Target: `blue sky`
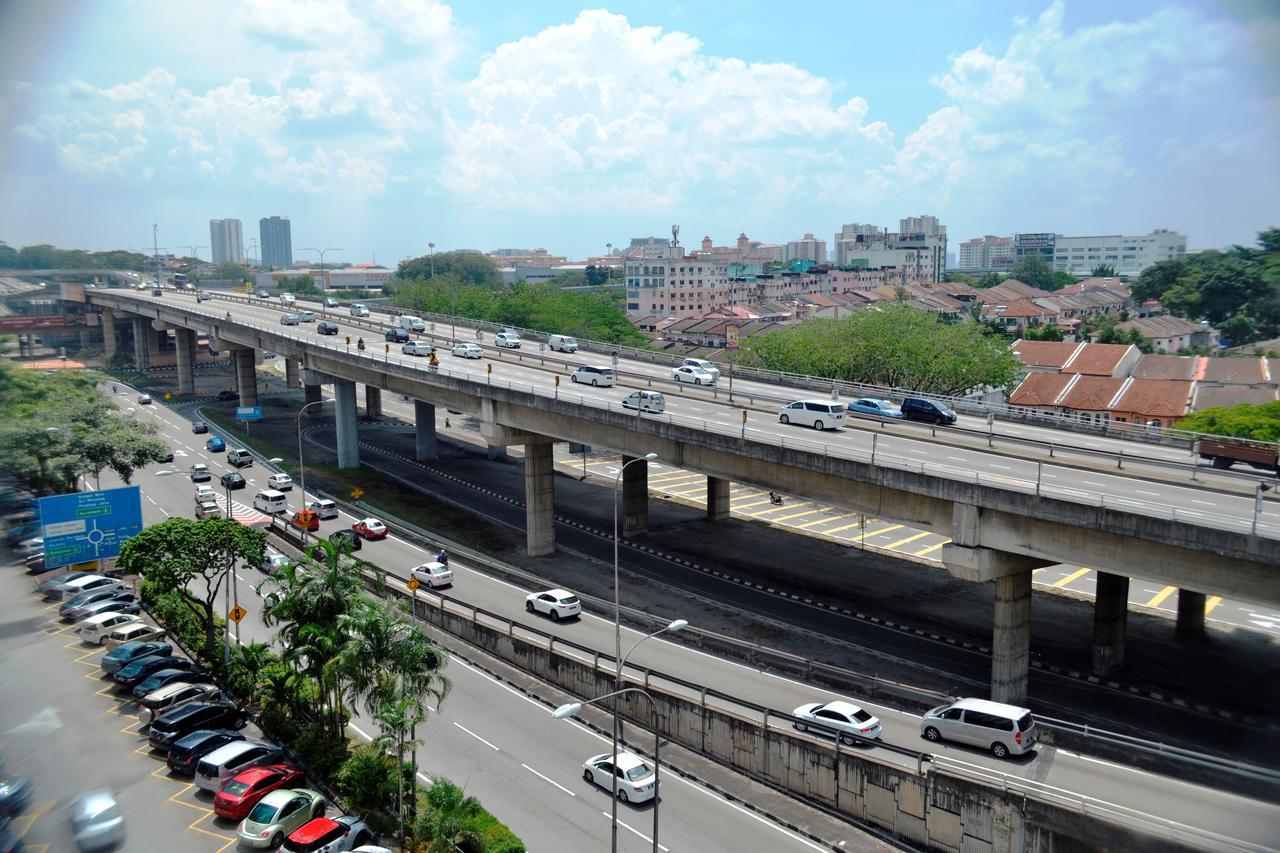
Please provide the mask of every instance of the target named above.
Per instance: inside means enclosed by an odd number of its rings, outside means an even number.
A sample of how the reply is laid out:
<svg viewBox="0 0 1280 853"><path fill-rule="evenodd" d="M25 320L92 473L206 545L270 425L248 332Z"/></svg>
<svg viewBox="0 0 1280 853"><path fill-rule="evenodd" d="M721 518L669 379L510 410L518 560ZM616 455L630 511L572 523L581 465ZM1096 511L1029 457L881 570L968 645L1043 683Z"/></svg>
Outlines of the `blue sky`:
<svg viewBox="0 0 1280 853"><path fill-rule="evenodd" d="M1196 249L1248 241L1280 217L1280 14L1269 0L984 2L639 2L593 7L556 0L531 4L485 0L452 6L430 0L100 0L15 0L0 7L0 240L92 248L149 247L154 221L163 247L209 244L209 218L241 218L247 242L263 215L289 215L296 247L341 247L343 261L392 263L427 249L542 247L580 258L680 224L686 245L708 234L724 245L744 231L754 239L783 243L809 231L826 240L846 221L895 226L900 217L931 212L947 223L953 246L974 235L1050 230L1071 235L1179 229Z"/></svg>

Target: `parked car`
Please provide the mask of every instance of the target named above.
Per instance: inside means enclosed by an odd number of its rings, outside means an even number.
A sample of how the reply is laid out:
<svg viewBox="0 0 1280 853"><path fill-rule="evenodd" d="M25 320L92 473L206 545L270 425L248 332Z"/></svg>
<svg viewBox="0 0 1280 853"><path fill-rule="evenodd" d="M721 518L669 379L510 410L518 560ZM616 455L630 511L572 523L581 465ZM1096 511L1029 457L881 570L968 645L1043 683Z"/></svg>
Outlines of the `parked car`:
<svg viewBox="0 0 1280 853"><path fill-rule="evenodd" d="M104 613L113 612L129 614L140 614L141 606L128 588L122 586L101 588L111 592L123 594L118 598L107 599L80 606L67 616L78 627L86 622L90 618Z"/></svg>
<svg viewBox="0 0 1280 853"><path fill-rule="evenodd" d="M190 472L190 478L192 482L208 482L211 478L211 474L206 464L201 463L197 463L192 465Z"/></svg>
<svg viewBox="0 0 1280 853"><path fill-rule="evenodd" d="M292 326L296 326L300 324L300 317L294 313L285 313L280 316L279 322L281 325Z"/></svg>
<svg viewBox="0 0 1280 853"><path fill-rule="evenodd" d="M371 540L380 540L386 538L389 531L385 524L375 518L370 517L355 522L352 526L352 530L357 534L363 538Z"/></svg>
<svg viewBox="0 0 1280 853"><path fill-rule="evenodd" d="M121 587L117 588L102 588L79 593L61 604L59 608L59 615L70 622L78 621L79 616L76 611L94 603L108 601L132 601L134 597L132 592L128 588Z"/></svg>
<svg viewBox="0 0 1280 853"><path fill-rule="evenodd" d="M399 328L390 328L385 335L385 341L392 343L403 343L408 342L411 338L407 331Z"/></svg>
<svg viewBox="0 0 1280 853"><path fill-rule="evenodd" d="M166 635L165 630L148 624L144 622L136 622L119 625L105 637L104 644L109 648L115 648L132 642L143 642L161 639Z"/></svg>
<svg viewBox="0 0 1280 853"><path fill-rule="evenodd" d="M451 350L451 354L458 357L476 359L482 358L483 354L483 350L479 345L470 342L456 343Z"/></svg>
<svg viewBox="0 0 1280 853"><path fill-rule="evenodd" d="M74 571L61 574L42 582L37 586L37 590L47 598L62 598L62 588L67 584L94 574L86 571Z"/></svg>
<svg viewBox="0 0 1280 853"><path fill-rule="evenodd" d="M158 716L194 701L217 699L220 695L220 690L216 685L208 683L192 683L179 681L168 684L144 695L140 700L139 719L144 725L148 725Z"/></svg>
<svg viewBox="0 0 1280 853"><path fill-rule="evenodd" d="M204 501L196 504L195 517L198 521L209 518L219 518L223 516L220 508L215 502L209 501Z"/></svg>
<svg viewBox="0 0 1280 853"><path fill-rule="evenodd" d="M203 729L240 730L248 723L248 715L236 706L226 702L193 702L160 717L153 722L147 735L152 748L165 749L191 733Z"/></svg>
<svg viewBox="0 0 1280 853"><path fill-rule="evenodd" d="M706 385L715 385L716 377L700 368L687 365L683 365L672 370L672 378L678 383L686 383L701 386Z"/></svg>
<svg viewBox="0 0 1280 853"><path fill-rule="evenodd" d="M221 437L213 436L206 441L206 450L210 452L221 452L225 451L226 447L225 441Z"/></svg>
<svg viewBox="0 0 1280 853"><path fill-rule="evenodd" d="M429 356L435 352L435 347L424 341L410 341L402 344L402 353L414 356Z"/></svg>
<svg viewBox="0 0 1280 853"><path fill-rule="evenodd" d="M326 806L325 798L315 791L303 788L273 790L263 796L251 810L238 828L238 838L242 846L254 848L263 847L274 849L280 846L288 835L312 819L323 816Z"/></svg>
<svg viewBox="0 0 1280 853"><path fill-rule="evenodd" d="M853 400L847 405L848 411L856 413L892 419L903 419L903 412L889 400L865 397Z"/></svg>
<svg viewBox="0 0 1280 853"><path fill-rule="evenodd" d="M433 561L416 566L410 572L411 576L430 588L435 588L443 586L451 586L453 581L453 572L446 566L438 562Z"/></svg>
<svg viewBox="0 0 1280 853"><path fill-rule="evenodd" d="M239 401L239 395L238 391L232 390L222 390L217 395L217 399L220 401Z"/></svg>
<svg viewBox="0 0 1280 853"><path fill-rule="evenodd" d="M973 698L963 698L926 712L921 718L920 729L923 738L933 742L948 740L968 744L991 752L998 758L1004 758L1011 754L1019 755L1031 750L1037 740L1037 733L1033 717L1028 709L1012 705Z"/></svg>
<svg viewBox="0 0 1280 853"><path fill-rule="evenodd" d="M209 427L207 423L203 421L195 421L192 426L192 430L193 434L207 434L209 430Z"/></svg>
<svg viewBox="0 0 1280 853"><path fill-rule="evenodd" d="M317 324L316 330L319 335L336 335L339 333L339 329L336 323L326 321L322 321Z"/></svg>
<svg viewBox="0 0 1280 853"><path fill-rule="evenodd" d="M196 763L207 754L227 743L246 739L242 733L231 729L197 729L173 741L168 749L166 761L170 771L183 775L190 775L194 773Z"/></svg>
<svg viewBox="0 0 1280 853"><path fill-rule="evenodd" d="M239 473L232 471L224 474L219 478L224 488L231 490L237 490L245 488L246 484L245 478Z"/></svg>
<svg viewBox="0 0 1280 853"><path fill-rule="evenodd" d="M126 837L126 830L123 816L113 794L105 789L79 796L71 801L67 807L74 842L81 851L113 849L123 844Z"/></svg>
<svg viewBox="0 0 1280 853"><path fill-rule="evenodd" d="M101 646L104 637L112 630L122 624L135 621L141 621L140 615L136 613L123 613L110 610L90 616L81 622L75 630L82 642Z"/></svg>
<svg viewBox="0 0 1280 853"><path fill-rule="evenodd" d="M847 408L843 403L826 400L801 400L788 405L779 412L778 421L784 424L795 424L812 427L819 430L842 428Z"/></svg>
<svg viewBox="0 0 1280 853"><path fill-rule="evenodd" d="M29 778L22 776L5 774L0 776L0 818L6 818L17 814L25 810L30 801L33 790L33 783Z"/></svg>
<svg viewBox="0 0 1280 853"><path fill-rule="evenodd" d="M950 425L956 423L957 419L956 412L940 402L916 397L905 397L901 406L901 412L906 419L928 422L943 425Z"/></svg>
<svg viewBox="0 0 1280 853"><path fill-rule="evenodd" d="M287 789L305 780L303 771L293 765L280 763L253 767L237 774L226 782L215 795L213 801L215 813L224 819L238 821L245 819L253 807L264 797L273 791L283 788Z"/></svg>
<svg viewBox="0 0 1280 853"><path fill-rule="evenodd" d="M584 365L576 368L570 376L571 382L591 385L593 387L614 387L616 383L616 373L611 367L601 367Z"/></svg>
<svg viewBox="0 0 1280 853"><path fill-rule="evenodd" d="M352 850L374 840L374 835L366 823L360 818L350 815L341 815L334 818L318 817L308 822L287 836L281 849L290 853L339 853Z"/></svg>
<svg viewBox="0 0 1280 853"><path fill-rule="evenodd" d="M196 785L202 789L216 794L232 777L249 768L271 763L279 760L284 755L280 747L266 742L246 740L230 743L208 754L197 763L193 779Z"/></svg>
<svg viewBox="0 0 1280 853"><path fill-rule="evenodd" d="M583 765L584 779L609 791L616 791L616 796L624 802L644 802L655 798L655 772L640 758L631 752L619 751L616 771L613 765L611 752L588 758Z"/></svg>
<svg viewBox="0 0 1280 853"><path fill-rule="evenodd" d="M661 393L645 391L635 391L623 398L621 402L623 407L651 413L661 413L665 411L665 398Z"/></svg>
<svg viewBox="0 0 1280 853"><path fill-rule="evenodd" d="M359 535L353 530L338 530L329 535L328 540L332 543L338 546L340 550L344 549L352 552L361 550L362 546L362 541Z"/></svg>
<svg viewBox="0 0 1280 853"><path fill-rule="evenodd" d="M152 655L131 661L112 676L117 684L130 689L154 673L167 668L179 668L194 669L194 664L187 659L170 655Z"/></svg>
<svg viewBox="0 0 1280 853"><path fill-rule="evenodd" d="M291 491L293 487L293 481L290 475L278 472L271 475L268 479L268 487L280 491Z"/></svg>
<svg viewBox="0 0 1280 853"><path fill-rule="evenodd" d="M526 610L532 613L542 613L548 615L554 621L558 621L563 618L581 616L581 603L576 595L566 590L557 588L541 592L532 593L526 596Z"/></svg>
<svg viewBox="0 0 1280 853"><path fill-rule="evenodd" d="M143 641L124 644L109 651L103 656L100 665L104 672L108 674L114 674L132 661L145 657L156 655L169 655L172 651L172 646L167 643L155 641Z"/></svg>
<svg viewBox="0 0 1280 853"><path fill-rule="evenodd" d="M168 685L177 683L200 684L213 684L213 678L210 674L196 669L176 668L166 668L154 672L131 689L132 695L138 699L142 699Z"/></svg>
<svg viewBox="0 0 1280 853"><path fill-rule="evenodd" d="M20 556L27 556L43 552L44 542L42 536L34 536L22 540L18 544L16 550Z"/></svg>
<svg viewBox="0 0 1280 853"><path fill-rule="evenodd" d="M881 724L879 719L859 706L848 701L838 700L825 703L809 703L796 708L792 715L798 719L792 725L799 731L807 731L811 724L819 731L830 731L840 738L842 743L853 745L861 738L868 739L880 738Z"/></svg>
<svg viewBox="0 0 1280 853"><path fill-rule="evenodd" d="M119 580L100 575L94 574L90 575L83 575L54 585L52 590L44 593L44 598L66 600L81 592L102 588L123 586Z"/></svg>
<svg viewBox="0 0 1280 853"><path fill-rule="evenodd" d="M138 396L137 401L139 405L149 405L152 403L152 399L150 395L146 394L142 394Z"/></svg>
<svg viewBox="0 0 1280 853"><path fill-rule="evenodd" d="M689 357L683 360L681 366L687 366L700 369L712 376L714 380L719 380L721 374L719 369L714 362L704 359Z"/></svg>

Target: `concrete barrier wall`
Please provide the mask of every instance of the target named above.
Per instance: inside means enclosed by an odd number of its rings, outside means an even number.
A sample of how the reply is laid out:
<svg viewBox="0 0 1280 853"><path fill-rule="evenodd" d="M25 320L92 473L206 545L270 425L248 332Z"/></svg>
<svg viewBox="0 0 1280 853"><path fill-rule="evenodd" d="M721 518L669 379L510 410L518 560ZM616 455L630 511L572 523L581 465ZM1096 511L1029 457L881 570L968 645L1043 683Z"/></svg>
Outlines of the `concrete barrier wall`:
<svg viewBox="0 0 1280 853"><path fill-rule="evenodd" d="M657 728L664 738L772 786L864 824L877 826L913 843L937 850L991 853L1059 853L1063 850L1145 849L1156 845L1165 850L1198 850L1206 847L1164 836L1158 838L1076 808L1029 799L1024 793L953 776L925 760L920 770L882 762L868 748L819 743L767 725L769 711L762 709L759 720L738 716L649 684L645 686L657 705ZM594 660L582 660L518 635L515 627L479 613L476 617L440 609L432 599L415 598L414 611L419 618L515 666L582 698L597 696L613 690L613 675ZM655 727L654 713L645 697L629 693L619 699L620 714L643 732L624 726L624 736L636 747L648 751L647 741Z"/></svg>

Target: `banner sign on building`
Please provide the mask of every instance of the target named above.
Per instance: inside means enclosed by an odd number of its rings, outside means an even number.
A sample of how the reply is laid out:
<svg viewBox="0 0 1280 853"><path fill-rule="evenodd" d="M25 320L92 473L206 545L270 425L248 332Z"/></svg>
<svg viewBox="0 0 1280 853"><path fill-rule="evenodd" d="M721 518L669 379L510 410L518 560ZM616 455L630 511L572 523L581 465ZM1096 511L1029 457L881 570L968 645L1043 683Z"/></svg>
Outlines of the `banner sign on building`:
<svg viewBox="0 0 1280 853"><path fill-rule="evenodd" d="M117 556L124 541L142 530L140 487L131 486L85 493L73 493L40 498L37 503L42 531L45 563L47 567L58 567Z"/></svg>
<svg viewBox="0 0 1280 853"><path fill-rule="evenodd" d="M1056 233L1020 233L1015 236L1015 243L1018 248L1035 248L1040 249L1053 247L1055 241Z"/></svg>
<svg viewBox="0 0 1280 853"><path fill-rule="evenodd" d="M726 348L731 350L739 348L739 342L740 326L736 324L727 324L725 330Z"/></svg>

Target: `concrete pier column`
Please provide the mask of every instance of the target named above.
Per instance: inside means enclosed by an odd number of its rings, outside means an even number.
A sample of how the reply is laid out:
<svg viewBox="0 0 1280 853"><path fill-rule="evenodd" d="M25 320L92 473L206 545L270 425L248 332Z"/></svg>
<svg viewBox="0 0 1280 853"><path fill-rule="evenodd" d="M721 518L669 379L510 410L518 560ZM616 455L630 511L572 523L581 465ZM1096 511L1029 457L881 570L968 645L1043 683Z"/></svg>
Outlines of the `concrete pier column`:
<svg viewBox="0 0 1280 853"><path fill-rule="evenodd" d="M1021 705L1026 701L1029 661L1032 574L1031 570L1020 570L995 578L995 602L993 622L991 700L998 702Z"/></svg>
<svg viewBox="0 0 1280 853"><path fill-rule="evenodd" d="M381 416L382 412L381 401L381 389L374 386L365 385L365 401L366 415L371 418Z"/></svg>
<svg viewBox="0 0 1280 853"><path fill-rule="evenodd" d="M553 443L546 441L528 443L524 445L525 499L526 503L527 549L529 556L545 556L555 553Z"/></svg>
<svg viewBox="0 0 1280 853"><path fill-rule="evenodd" d="M179 393L183 395L191 395L195 393L193 362L194 333L191 329L179 328L176 332L176 362L178 378Z"/></svg>
<svg viewBox="0 0 1280 853"><path fill-rule="evenodd" d="M134 349L134 358L136 369L145 370L150 366L150 351L148 345L148 339L153 333L150 328L149 320L137 316L132 322L132 326Z"/></svg>
<svg viewBox="0 0 1280 853"><path fill-rule="evenodd" d="M1205 616L1206 594L1184 589L1179 589L1177 600L1177 612L1175 634L1177 638L1186 640L1201 639L1205 636Z"/></svg>
<svg viewBox="0 0 1280 853"><path fill-rule="evenodd" d="M709 521L722 521L727 520L731 517L730 498L731 481L721 478L707 477L706 501L707 515Z"/></svg>
<svg viewBox="0 0 1280 853"><path fill-rule="evenodd" d="M642 459L633 463L634 458L623 455L622 460L623 465L622 474L622 536L629 537L646 533L648 528L648 478L647 474L648 462Z"/></svg>
<svg viewBox="0 0 1280 853"><path fill-rule="evenodd" d="M285 358L285 383L288 388L292 389L298 387L300 383L300 363L297 359L289 358Z"/></svg>
<svg viewBox="0 0 1280 853"><path fill-rule="evenodd" d="M79 332L79 345L81 349L88 348L91 344L91 330L88 328L82 328Z"/></svg>
<svg viewBox="0 0 1280 853"><path fill-rule="evenodd" d="M1094 611L1094 638L1092 658L1092 670L1096 675L1105 676L1121 671L1124 667L1127 618L1127 605L1130 582L1129 577L1098 571Z"/></svg>
<svg viewBox="0 0 1280 853"><path fill-rule="evenodd" d="M343 380L335 380L334 385L336 436L339 468L350 469L359 467L358 426L357 420L356 389L354 382Z"/></svg>
<svg viewBox="0 0 1280 853"><path fill-rule="evenodd" d="M320 402L322 399L322 386L318 384L304 384L304 402L307 404ZM311 417L315 416L316 409L320 407L316 407L307 410L307 416Z"/></svg>
<svg viewBox="0 0 1280 853"><path fill-rule="evenodd" d="M231 350L232 364L236 380L240 406L255 406L259 404L254 359L254 350L250 348L242 348L238 347Z"/></svg>
<svg viewBox="0 0 1280 853"><path fill-rule="evenodd" d="M117 333L114 312L110 309L102 309L101 314L104 348L104 355L108 358L114 356L117 350Z"/></svg>
<svg viewBox="0 0 1280 853"><path fill-rule="evenodd" d="M434 404L415 400L414 405L415 427L415 457L417 461L431 461L438 458L435 408Z"/></svg>
<svg viewBox="0 0 1280 853"><path fill-rule="evenodd" d="M491 461L506 461L508 457L507 450L504 445L499 445L489 444L487 447L487 458Z"/></svg>

